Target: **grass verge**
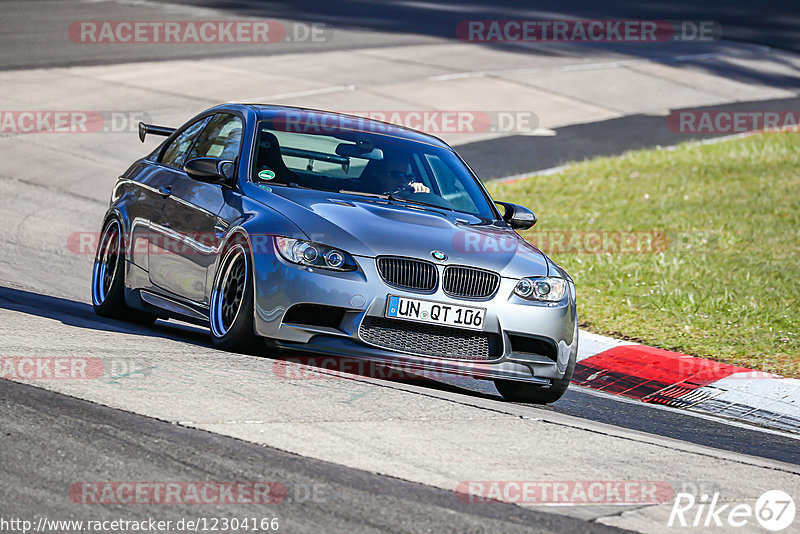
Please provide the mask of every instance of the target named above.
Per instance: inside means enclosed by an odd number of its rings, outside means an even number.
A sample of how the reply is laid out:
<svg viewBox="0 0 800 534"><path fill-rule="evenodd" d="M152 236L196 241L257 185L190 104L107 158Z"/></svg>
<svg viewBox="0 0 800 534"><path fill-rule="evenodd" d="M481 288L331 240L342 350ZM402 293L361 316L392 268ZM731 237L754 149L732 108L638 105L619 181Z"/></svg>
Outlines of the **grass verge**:
<svg viewBox="0 0 800 534"><path fill-rule="evenodd" d="M788 376L800 377L800 148L800 135L793 133L767 133L710 144L684 144L674 149L634 151L619 157L596 159L574 165L554 175L533 177L509 183L492 183L488 186L493 198L531 206L540 218L536 228L522 233L570 273L577 286L580 324L588 330L636 340L649 345Z"/></svg>

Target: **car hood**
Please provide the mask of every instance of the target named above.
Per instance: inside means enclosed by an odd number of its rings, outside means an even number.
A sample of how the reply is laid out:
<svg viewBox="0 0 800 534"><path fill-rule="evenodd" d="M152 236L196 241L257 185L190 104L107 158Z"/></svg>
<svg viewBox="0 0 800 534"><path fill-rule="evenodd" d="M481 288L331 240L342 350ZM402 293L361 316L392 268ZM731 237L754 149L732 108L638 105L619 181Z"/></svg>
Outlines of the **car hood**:
<svg viewBox="0 0 800 534"><path fill-rule="evenodd" d="M374 257L384 255L404 256L437 262L432 256L432 251L441 251L447 255L446 264L466 265L495 271L506 277L547 276L549 262L542 252L528 243L510 228L480 223L481 219L464 213L452 212L392 201L298 188L257 185L248 192L248 196L278 211L294 223L313 241L342 249L356 256Z"/></svg>

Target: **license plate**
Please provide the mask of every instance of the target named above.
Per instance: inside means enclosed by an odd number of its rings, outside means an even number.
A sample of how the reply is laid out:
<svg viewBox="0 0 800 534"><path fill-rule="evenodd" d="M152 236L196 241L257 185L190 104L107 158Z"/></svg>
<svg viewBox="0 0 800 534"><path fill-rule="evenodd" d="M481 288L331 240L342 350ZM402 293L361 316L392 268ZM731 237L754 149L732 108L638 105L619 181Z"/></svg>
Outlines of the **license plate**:
<svg viewBox="0 0 800 534"><path fill-rule="evenodd" d="M486 312L485 308L477 308L402 297L389 295L385 317L423 322L477 330L482 330Z"/></svg>

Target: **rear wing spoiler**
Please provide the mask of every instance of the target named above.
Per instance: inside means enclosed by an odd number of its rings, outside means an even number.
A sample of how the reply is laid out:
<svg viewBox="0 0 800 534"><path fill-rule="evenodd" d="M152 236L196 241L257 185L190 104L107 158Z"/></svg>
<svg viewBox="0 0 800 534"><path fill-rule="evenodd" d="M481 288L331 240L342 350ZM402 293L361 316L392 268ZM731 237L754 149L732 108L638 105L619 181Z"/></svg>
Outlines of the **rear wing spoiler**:
<svg viewBox="0 0 800 534"><path fill-rule="evenodd" d="M174 128L152 125L139 122L138 127L138 132L140 141L144 142L147 134L150 134L162 136L168 136L172 134L176 129Z"/></svg>

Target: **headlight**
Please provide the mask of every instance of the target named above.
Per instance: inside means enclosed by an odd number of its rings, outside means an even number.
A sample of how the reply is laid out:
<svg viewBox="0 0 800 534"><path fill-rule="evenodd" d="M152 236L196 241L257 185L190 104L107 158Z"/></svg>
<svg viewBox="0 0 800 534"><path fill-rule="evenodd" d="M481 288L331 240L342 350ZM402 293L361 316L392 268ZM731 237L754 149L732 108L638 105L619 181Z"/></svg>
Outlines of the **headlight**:
<svg viewBox="0 0 800 534"><path fill-rule="evenodd" d="M351 271L356 269L355 261L348 253L322 244L296 239L284 237L276 237L275 241L277 249L283 258L290 262L302 265L340 271Z"/></svg>
<svg viewBox="0 0 800 534"><path fill-rule="evenodd" d="M526 299L550 302L558 302L562 300L566 292L567 286L567 281L561 278L545 277L537 277L535 278L524 278L519 281L514 289L514 293L519 296Z"/></svg>

